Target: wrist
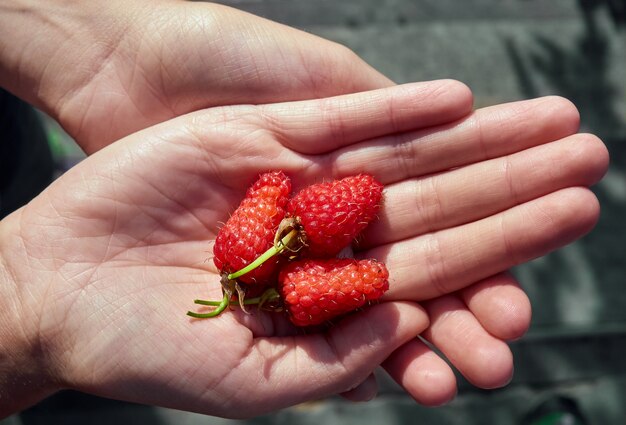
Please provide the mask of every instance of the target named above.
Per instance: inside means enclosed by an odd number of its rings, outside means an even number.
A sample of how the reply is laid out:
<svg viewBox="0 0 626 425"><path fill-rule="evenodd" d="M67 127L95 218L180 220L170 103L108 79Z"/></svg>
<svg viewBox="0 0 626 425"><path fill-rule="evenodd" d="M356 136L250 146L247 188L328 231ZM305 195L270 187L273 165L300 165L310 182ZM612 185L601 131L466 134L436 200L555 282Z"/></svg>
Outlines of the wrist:
<svg viewBox="0 0 626 425"><path fill-rule="evenodd" d="M28 292L21 277L27 267L25 259L20 266L20 249L11 245L17 236L11 233L11 216L0 222L0 419L24 409L56 391L56 387L50 373L52 369L48 365L37 326L37 317L30 316L24 306L25 300L22 294Z"/></svg>

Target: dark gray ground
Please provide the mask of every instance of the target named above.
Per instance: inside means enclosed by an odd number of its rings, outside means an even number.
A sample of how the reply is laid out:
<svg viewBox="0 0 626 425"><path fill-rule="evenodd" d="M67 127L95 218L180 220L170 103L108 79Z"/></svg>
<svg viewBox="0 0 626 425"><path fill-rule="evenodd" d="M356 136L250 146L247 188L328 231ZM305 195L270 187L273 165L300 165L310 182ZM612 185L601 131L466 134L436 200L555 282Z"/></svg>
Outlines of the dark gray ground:
<svg viewBox="0 0 626 425"><path fill-rule="evenodd" d="M468 84L474 92L477 107L550 94L565 96L574 102L581 112L583 130L598 134L609 146L613 163L607 176L595 189L603 207L601 221L593 233L574 245L515 270L533 300L534 318L530 334L512 346L516 357L515 379L505 390L480 391L462 382L457 400L445 408L427 409L415 404L381 374L382 389L378 399L367 404L351 404L337 399L323 400L248 421L231 421L174 411L101 400L75 394L57 397L20 416L7 419L0 424L122 424L149 421L153 424L227 424L245 422L260 424L387 424L404 423L453 424L513 424L543 399L563 394L575 400L590 424L626 424L626 121L626 2L622 0L491 0L232 0L223 2L345 44L379 70L398 82L454 77Z"/></svg>

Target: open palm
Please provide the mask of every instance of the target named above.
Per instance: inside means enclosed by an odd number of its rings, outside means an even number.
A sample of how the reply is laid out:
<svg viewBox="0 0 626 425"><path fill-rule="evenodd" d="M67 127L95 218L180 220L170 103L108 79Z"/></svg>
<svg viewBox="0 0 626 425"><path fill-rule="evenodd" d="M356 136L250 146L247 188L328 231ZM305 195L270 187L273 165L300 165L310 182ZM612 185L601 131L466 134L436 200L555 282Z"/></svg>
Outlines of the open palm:
<svg viewBox="0 0 626 425"><path fill-rule="evenodd" d="M13 272L19 282L29 282L22 301L37 319L31 321L42 344L50 348L48 360L52 378L59 384L105 396L231 417L248 416L324 395L349 391L365 381L379 363L418 400L434 403L454 390L447 367L417 336L429 326L426 312L413 301L424 301L433 322L425 334L472 382L485 387L500 385L510 377L510 356L501 331L515 314L498 305L500 291L516 291L499 272L572 241L588 231L596 221L599 206L586 187L601 178L607 162L604 146L593 136L575 135L577 120L574 108L563 100L551 98L489 108L470 114L471 99L464 85L440 80L327 99L258 106L221 107L192 113L129 136L95 154L63 176L33 202L6 219L14 237L8 239L28 260L29 268ZM278 316L262 313L229 312L210 320L194 320L184 315L194 298L220 298L219 277L210 260L210 242L258 173L280 168L292 177L295 190L316 181L363 172L372 173L387 186L381 219L370 227L354 252L357 256L378 258L388 263L391 288L384 302L347 318L324 333L303 335ZM462 289L479 280L486 291ZM493 299L474 304L474 295L489 297Z"/></svg>

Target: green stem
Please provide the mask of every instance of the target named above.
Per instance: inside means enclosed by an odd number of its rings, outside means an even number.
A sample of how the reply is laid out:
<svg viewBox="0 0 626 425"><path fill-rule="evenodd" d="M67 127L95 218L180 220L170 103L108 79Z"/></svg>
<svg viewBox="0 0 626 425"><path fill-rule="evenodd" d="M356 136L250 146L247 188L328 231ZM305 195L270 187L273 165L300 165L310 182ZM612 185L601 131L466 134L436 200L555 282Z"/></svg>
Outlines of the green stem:
<svg viewBox="0 0 626 425"><path fill-rule="evenodd" d="M275 244L255 260L242 269L236 272L230 274L226 277L230 280L233 280L257 268L270 258L284 251L293 238L297 237L298 233L297 229L293 229L284 237L280 240L278 244Z"/></svg>
<svg viewBox="0 0 626 425"><path fill-rule="evenodd" d="M264 303L278 299L280 296L277 291L273 288L268 288L262 295L258 297L250 298L243 300L244 305L257 305L262 306ZM220 301L208 300L197 299L193 301L196 304L208 306L214 306L221 307L224 300ZM229 305L238 305L242 304L237 300L229 301Z"/></svg>
<svg viewBox="0 0 626 425"><path fill-rule="evenodd" d="M193 301L196 304L208 306L220 306L222 302L223 301L217 301L197 299ZM254 298L245 299L243 302L244 305L251 305L260 303L261 297L256 297ZM229 302L229 305L239 305L239 301L235 300Z"/></svg>
<svg viewBox="0 0 626 425"><path fill-rule="evenodd" d="M218 315L222 312L229 306L230 302L229 295L225 293L222 301L218 302L210 302L215 304L204 304L207 305L217 305L216 309L208 313L198 313L190 311L187 312L187 315L196 318L209 318L214 317ZM201 301L200 299L195 301ZM203 304L202 302L197 304Z"/></svg>

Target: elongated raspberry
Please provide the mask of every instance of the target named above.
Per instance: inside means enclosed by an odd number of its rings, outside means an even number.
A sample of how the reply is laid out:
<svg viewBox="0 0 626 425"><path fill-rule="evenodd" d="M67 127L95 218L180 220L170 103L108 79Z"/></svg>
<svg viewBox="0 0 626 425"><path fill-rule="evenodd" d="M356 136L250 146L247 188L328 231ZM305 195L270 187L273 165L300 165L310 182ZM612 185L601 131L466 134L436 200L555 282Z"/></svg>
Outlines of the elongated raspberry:
<svg viewBox="0 0 626 425"><path fill-rule="evenodd" d="M362 174L333 181L310 186L297 193L289 202L287 216L294 218L304 231L303 237L307 254L313 257L326 257L335 255L352 242L359 233L376 217L379 210L382 197L383 186L370 175Z"/></svg>
<svg viewBox="0 0 626 425"><path fill-rule="evenodd" d="M308 326L322 323L361 307L370 301L380 298L389 287L388 280L388 272L384 264L373 260L335 259L307 259L293 262L282 269L279 276L279 292L292 323L298 326Z"/></svg>
<svg viewBox="0 0 626 425"><path fill-rule="evenodd" d="M245 197L238 207L218 233L213 250L214 254L214 262L218 269L224 273L231 273L241 269L253 261L273 245L276 232L280 222L284 218L291 189L290 179L281 171L276 171L263 174L248 190ZM277 266L281 257L274 257L253 270L239 277L240 281L250 284L266 284L277 272Z"/></svg>

